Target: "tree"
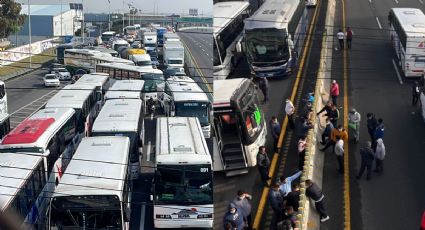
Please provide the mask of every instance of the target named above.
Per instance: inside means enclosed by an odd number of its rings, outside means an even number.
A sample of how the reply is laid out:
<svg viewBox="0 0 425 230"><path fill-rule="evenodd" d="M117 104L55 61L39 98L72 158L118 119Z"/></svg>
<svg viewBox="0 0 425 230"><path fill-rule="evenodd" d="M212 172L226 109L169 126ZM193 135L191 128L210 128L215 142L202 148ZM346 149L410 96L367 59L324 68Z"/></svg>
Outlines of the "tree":
<svg viewBox="0 0 425 230"><path fill-rule="evenodd" d="M19 31L21 26L25 23L24 22L26 16L20 14L21 10L21 4L17 3L13 0L0 0L0 38L3 38L8 37L11 33L15 33Z"/></svg>

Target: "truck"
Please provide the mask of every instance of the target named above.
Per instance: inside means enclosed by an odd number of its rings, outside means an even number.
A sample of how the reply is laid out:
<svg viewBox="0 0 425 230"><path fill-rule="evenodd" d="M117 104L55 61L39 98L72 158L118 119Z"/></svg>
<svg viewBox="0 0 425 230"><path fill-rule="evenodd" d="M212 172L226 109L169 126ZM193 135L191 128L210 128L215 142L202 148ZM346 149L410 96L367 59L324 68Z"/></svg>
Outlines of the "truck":
<svg viewBox="0 0 425 230"><path fill-rule="evenodd" d="M144 32L143 35L143 44L144 48L148 51L153 50L156 48L157 44L157 37L156 32Z"/></svg>
<svg viewBox="0 0 425 230"><path fill-rule="evenodd" d="M167 29L163 27L157 27L156 29L158 44L159 47L162 47L164 44L164 35L167 31Z"/></svg>
<svg viewBox="0 0 425 230"><path fill-rule="evenodd" d="M163 55L164 65L168 68L182 68L184 65L184 48L181 42L179 41L172 41L165 43L163 49Z"/></svg>

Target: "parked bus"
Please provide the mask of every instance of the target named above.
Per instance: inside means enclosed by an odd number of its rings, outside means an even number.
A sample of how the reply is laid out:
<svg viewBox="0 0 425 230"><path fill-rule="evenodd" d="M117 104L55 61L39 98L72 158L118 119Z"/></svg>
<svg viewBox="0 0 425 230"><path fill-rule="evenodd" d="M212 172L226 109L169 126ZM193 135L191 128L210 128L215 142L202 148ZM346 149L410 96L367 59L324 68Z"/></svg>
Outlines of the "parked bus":
<svg viewBox="0 0 425 230"><path fill-rule="evenodd" d="M7 114L8 112L8 108L6 88L5 83L2 81L0 81L0 114Z"/></svg>
<svg viewBox="0 0 425 230"><path fill-rule="evenodd" d="M215 131L214 146L217 150L214 156L214 167L215 171L223 171L229 176L248 172L248 168L256 165L256 157L259 147L265 145L266 141L266 125L263 112L261 110L255 87L251 80L244 78L236 78L238 79L220 80L214 80L214 102L213 106Z"/></svg>
<svg viewBox="0 0 425 230"><path fill-rule="evenodd" d="M95 86L93 85L67 85L50 99L46 102L45 108L71 108L76 111L77 123L77 130L80 135L89 136L91 132L91 128L94 120L97 114L96 111L96 103L97 105Z"/></svg>
<svg viewBox="0 0 425 230"><path fill-rule="evenodd" d="M67 69L72 75L77 74L84 74L94 72L97 64L104 63L121 63L129 65L135 65L132 61L125 59L114 57L110 54L101 52L96 50L86 49L65 49L64 63Z"/></svg>
<svg viewBox="0 0 425 230"><path fill-rule="evenodd" d="M150 67L132 66L127 65L118 63L105 63L96 65L96 72L109 73L110 77L118 80L129 79L144 80L144 87L143 91L145 96L145 102L151 97L155 100L157 100L157 92L162 90L163 91L165 84L163 73L161 70Z"/></svg>
<svg viewBox="0 0 425 230"><path fill-rule="evenodd" d="M144 81L142 80L118 80L110 87L105 96L105 100L116 99L138 99L143 100L143 93Z"/></svg>
<svg viewBox="0 0 425 230"><path fill-rule="evenodd" d="M276 0L274 1L265 1L258 11L252 16L245 20L244 34L245 38L245 49L248 62L252 73L259 77L268 77L283 76L291 73L296 62L298 53L301 53L308 27L308 19L307 10L305 5L305 1L293 0Z"/></svg>
<svg viewBox="0 0 425 230"><path fill-rule="evenodd" d="M96 108L96 113L99 113L101 108L104 103L104 97L106 93L110 86L110 79L108 74L104 73L93 73L91 74L85 74L74 83L76 85L94 85L96 88L96 99L97 103Z"/></svg>
<svg viewBox="0 0 425 230"><path fill-rule="evenodd" d="M244 19L248 17L248 9L249 3L245 1L230 1L228 2L219 2L214 4L214 21L213 40L214 38L213 47L214 79L226 79L234 69L241 55L238 54L241 52L241 44Z"/></svg>
<svg viewBox="0 0 425 230"><path fill-rule="evenodd" d="M130 208L132 184L127 166L128 162L130 141L127 137L87 137L82 140L61 181L53 193L50 203L48 219L48 230L65 229L117 229L128 230L130 221Z"/></svg>
<svg viewBox="0 0 425 230"><path fill-rule="evenodd" d="M138 99L116 99L112 100L107 100L101 111L93 124L92 132L92 136L125 136L130 138L130 158L132 177L133 179L137 179L140 169L140 164L139 157L142 153L143 141L143 129L144 125L143 118L143 110L142 101Z"/></svg>
<svg viewBox="0 0 425 230"><path fill-rule="evenodd" d="M76 133L76 115L74 110L67 108L60 108L56 109L42 109L26 119L2 139L0 147L0 157L6 154L13 154L16 159L22 159L26 157L29 159L33 156L39 156L43 163L42 167L37 164L37 168L42 169L41 171L33 171L34 177L40 180L44 177L42 188L38 188L31 191L30 187L26 187L28 193L34 192L30 197L23 197L16 201L14 205L25 219L26 224L31 226L44 225L46 221L45 216L46 209L49 197L55 188L73 155L81 139ZM17 167L24 167L24 160L18 162ZM13 174L3 174L5 175L16 176Z"/></svg>
<svg viewBox="0 0 425 230"><path fill-rule="evenodd" d="M388 16L390 23L390 33L392 44L398 59L398 63L403 72L406 77L421 77L425 69L425 16L423 12L419 9L413 8L392 8Z"/></svg>
<svg viewBox="0 0 425 230"><path fill-rule="evenodd" d="M205 138L210 138L211 130L211 123L212 105L207 95L192 78L185 76L173 76L167 79L164 92L160 99L160 105L167 116L190 117L197 117L202 127L203 133Z"/></svg>
<svg viewBox="0 0 425 230"><path fill-rule="evenodd" d="M197 118L191 117L161 117L157 119L155 173L153 194L154 218L154 228L213 228L213 181L212 160L199 123Z"/></svg>
<svg viewBox="0 0 425 230"><path fill-rule="evenodd" d="M10 129L10 115L6 113L0 113L0 139L2 139L5 135L9 133Z"/></svg>

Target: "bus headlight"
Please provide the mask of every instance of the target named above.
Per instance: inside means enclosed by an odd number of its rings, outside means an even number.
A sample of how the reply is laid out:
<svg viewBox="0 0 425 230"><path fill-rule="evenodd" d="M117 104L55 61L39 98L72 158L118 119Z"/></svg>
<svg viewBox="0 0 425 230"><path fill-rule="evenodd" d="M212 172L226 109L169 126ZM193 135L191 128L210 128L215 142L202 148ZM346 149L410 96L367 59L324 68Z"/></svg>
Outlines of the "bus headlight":
<svg viewBox="0 0 425 230"><path fill-rule="evenodd" d="M158 215L157 213L156 218L159 219L172 219L171 216L172 215Z"/></svg>
<svg viewBox="0 0 425 230"><path fill-rule="evenodd" d="M212 214L201 214L196 217L199 219L208 218L212 218Z"/></svg>

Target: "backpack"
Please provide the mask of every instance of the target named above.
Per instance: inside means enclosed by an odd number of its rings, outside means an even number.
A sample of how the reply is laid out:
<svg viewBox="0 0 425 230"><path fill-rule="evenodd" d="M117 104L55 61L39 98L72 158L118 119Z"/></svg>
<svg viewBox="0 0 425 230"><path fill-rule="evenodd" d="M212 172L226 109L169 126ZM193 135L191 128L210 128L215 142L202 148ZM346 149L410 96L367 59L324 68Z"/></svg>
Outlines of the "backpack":
<svg viewBox="0 0 425 230"><path fill-rule="evenodd" d="M347 33L347 39L352 39L352 36L353 34L351 30L348 30Z"/></svg>

